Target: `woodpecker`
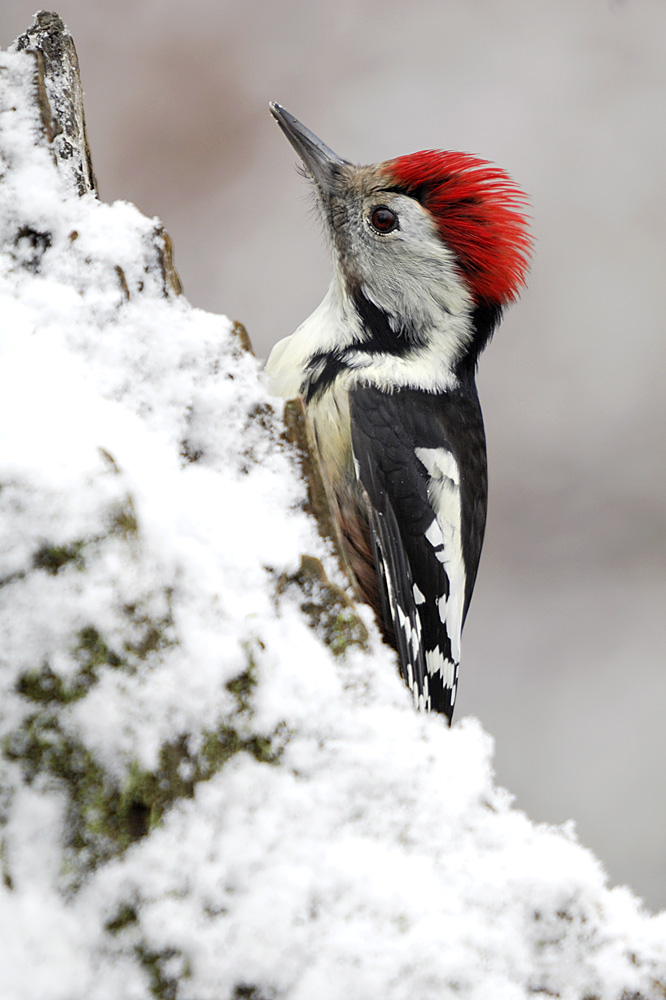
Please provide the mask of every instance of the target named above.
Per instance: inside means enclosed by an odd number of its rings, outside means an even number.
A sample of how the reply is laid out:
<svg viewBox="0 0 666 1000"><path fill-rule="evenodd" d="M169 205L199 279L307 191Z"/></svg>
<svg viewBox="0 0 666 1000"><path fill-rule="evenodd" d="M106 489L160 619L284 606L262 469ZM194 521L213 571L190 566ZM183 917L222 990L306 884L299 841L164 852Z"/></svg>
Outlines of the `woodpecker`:
<svg viewBox="0 0 666 1000"><path fill-rule="evenodd" d="M456 696L461 634L475 582L485 528L487 501L487 468L484 426L474 378L478 360L507 306L525 283L531 248L526 219L527 198L503 170L468 153L426 150L364 167L342 159L280 105L270 103L271 113L295 150L312 182L333 259L333 280L321 304L295 332L274 346L266 366L275 393L286 398L301 396L332 509L360 594L374 609L385 640L397 651L400 670L418 708L443 713L450 723Z"/></svg>

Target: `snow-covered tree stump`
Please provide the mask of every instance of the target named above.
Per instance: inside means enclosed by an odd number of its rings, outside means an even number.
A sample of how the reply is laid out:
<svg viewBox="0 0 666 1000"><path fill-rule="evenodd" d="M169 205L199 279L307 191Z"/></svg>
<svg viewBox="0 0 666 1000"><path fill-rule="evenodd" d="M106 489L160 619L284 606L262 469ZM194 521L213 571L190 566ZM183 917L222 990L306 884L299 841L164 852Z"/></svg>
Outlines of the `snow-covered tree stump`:
<svg viewBox="0 0 666 1000"><path fill-rule="evenodd" d="M627 889L608 889L600 864L565 831L534 826L492 782L490 739L469 719L448 730L441 718L417 715L366 608L355 608L336 558L316 469L309 462L297 403L288 410L287 432L239 326L192 308L181 294L166 233L128 204L105 205L96 198L73 41L56 15L44 13L0 60L0 431L0 682L2 686L0 788L0 994L4 1000L376 1000L510 1000L537 995L586 1000L655 1000L666 996L666 919L648 915Z"/></svg>

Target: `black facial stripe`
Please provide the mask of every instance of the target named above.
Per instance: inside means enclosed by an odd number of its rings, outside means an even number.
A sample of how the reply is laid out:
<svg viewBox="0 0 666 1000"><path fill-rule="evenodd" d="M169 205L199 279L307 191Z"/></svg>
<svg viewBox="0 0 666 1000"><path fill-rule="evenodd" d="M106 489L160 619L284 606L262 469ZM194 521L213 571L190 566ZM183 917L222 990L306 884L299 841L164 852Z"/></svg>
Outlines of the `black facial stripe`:
<svg viewBox="0 0 666 1000"><path fill-rule="evenodd" d="M398 357L403 357L407 355L416 347L425 346L425 341L412 330L402 325L396 331L391 327L388 314L372 303L360 288L350 289L351 297L365 333L366 337L358 346L359 350L369 354L380 353L388 354Z"/></svg>
<svg viewBox="0 0 666 1000"><path fill-rule="evenodd" d="M364 332L363 339L353 344L345 351L319 352L310 357L306 370L306 376L300 388L300 392L307 404L328 388L342 371L349 368L346 357L348 351L358 351L368 355L379 354L387 354L396 357L405 357L416 348L424 346L426 342L414 331L402 325L396 331L391 327L388 314L372 303L359 287L352 287L349 291Z"/></svg>
<svg viewBox="0 0 666 1000"><path fill-rule="evenodd" d="M307 366L307 374L300 390L305 402L309 403L315 398L322 393L333 383L340 373L348 367L344 359L344 352L319 352L311 357Z"/></svg>

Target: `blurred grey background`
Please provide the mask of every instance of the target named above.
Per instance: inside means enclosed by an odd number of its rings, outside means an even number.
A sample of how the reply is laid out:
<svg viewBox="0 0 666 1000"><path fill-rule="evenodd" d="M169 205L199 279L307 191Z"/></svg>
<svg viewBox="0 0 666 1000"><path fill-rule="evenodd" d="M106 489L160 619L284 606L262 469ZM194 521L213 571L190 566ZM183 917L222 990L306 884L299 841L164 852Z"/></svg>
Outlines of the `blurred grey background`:
<svg viewBox="0 0 666 1000"><path fill-rule="evenodd" d="M473 713L495 737L497 775L532 818L554 824L574 817L581 840L599 855L614 882L628 883L654 908L666 906L666 406L664 399L666 252L666 4L661 0L402 0L280 0L59 0L57 9L74 35L81 63L92 152L103 200L133 200L147 215L159 214L174 239L177 265L191 303L244 321L261 357L317 305L328 283L328 265L305 183L294 171L295 156L266 110L269 99L280 101L344 157L366 163L428 147L469 150L506 168L532 197L536 253L527 292L509 314L481 362L480 385L489 441L491 504L484 558L465 634L457 719ZM3 0L0 10L0 44L4 47L31 22L35 0Z"/></svg>

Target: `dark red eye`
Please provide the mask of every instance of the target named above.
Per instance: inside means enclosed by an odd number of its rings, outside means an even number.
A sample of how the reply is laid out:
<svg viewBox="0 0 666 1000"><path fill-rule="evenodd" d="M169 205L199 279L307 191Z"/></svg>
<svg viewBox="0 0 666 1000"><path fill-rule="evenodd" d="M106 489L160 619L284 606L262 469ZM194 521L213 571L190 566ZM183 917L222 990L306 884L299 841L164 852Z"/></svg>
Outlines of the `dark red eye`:
<svg viewBox="0 0 666 1000"><path fill-rule="evenodd" d="M383 234L389 233L398 228L398 218L396 214L386 206L378 206L372 210L370 218L371 224L376 231Z"/></svg>

